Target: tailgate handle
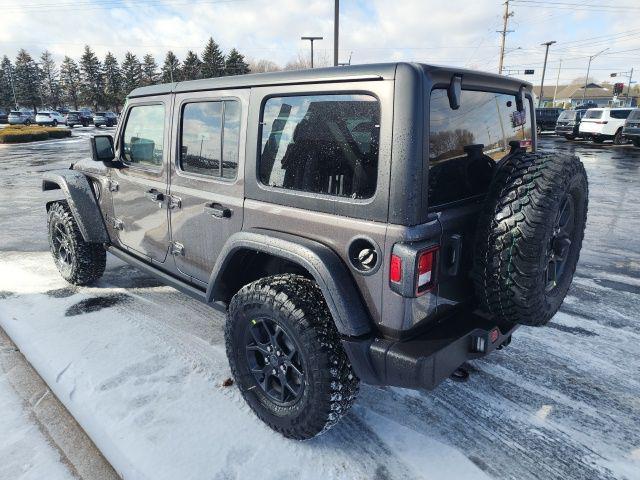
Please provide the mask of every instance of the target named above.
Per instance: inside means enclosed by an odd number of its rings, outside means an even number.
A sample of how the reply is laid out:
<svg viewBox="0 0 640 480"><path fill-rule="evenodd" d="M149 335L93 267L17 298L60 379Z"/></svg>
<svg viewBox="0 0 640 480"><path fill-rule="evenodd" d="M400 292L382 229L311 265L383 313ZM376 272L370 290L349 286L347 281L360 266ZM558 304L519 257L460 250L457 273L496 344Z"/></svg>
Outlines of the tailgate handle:
<svg viewBox="0 0 640 480"><path fill-rule="evenodd" d="M462 236L459 234L453 234L449 239L449 246L448 261L447 274L451 276L456 276L459 272L461 259L462 241Z"/></svg>
<svg viewBox="0 0 640 480"><path fill-rule="evenodd" d="M230 209L225 207L218 203L213 203L211 204L207 204L204 208L204 212L209 214L217 218L230 218L232 213Z"/></svg>

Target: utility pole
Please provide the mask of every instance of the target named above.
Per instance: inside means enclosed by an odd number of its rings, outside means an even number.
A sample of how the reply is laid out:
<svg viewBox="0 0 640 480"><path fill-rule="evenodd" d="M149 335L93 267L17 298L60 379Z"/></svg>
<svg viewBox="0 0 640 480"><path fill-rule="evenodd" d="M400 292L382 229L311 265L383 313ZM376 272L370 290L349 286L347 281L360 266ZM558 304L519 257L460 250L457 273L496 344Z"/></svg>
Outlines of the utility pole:
<svg viewBox="0 0 640 480"><path fill-rule="evenodd" d="M540 95L538 103L538 107L542 106L544 91L544 81L546 70L547 61L549 48L552 44L556 43L556 41L549 41L542 44L540 45L546 46L544 62L541 82Z"/></svg>
<svg viewBox="0 0 640 480"><path fill-rule="evenodd" d="M505 6L505 12L503 16L503 29L497 32L501 34L501 46L499 64L498 73L502 74L505 50L506 34L513 31L507 29L509 17L513 16L513 12L509 12L509 1L511 0L506 0L504 4Z"/></svg>
<svg viewBox="0 0 640 480"><path fill-rule="evenodd" d="M321 40L324 38L320 36L304 36L300 38L303 40L308 40L310 41L311 53L311 67L313 70L314 66L314 41L317 40Z"/></svg>
<svg viewBox="0 0 640 480"><path fill-rule="evenodd" d="M16 110L18 110L18 104L16 94L15 86L13 78L13 66L9 66L8 73L9 71L9 77L12 89L14 100L14 105Z"/></svg>
<svg viewBox="0 0 640 480"><path fill-rule="evenodd" d="M582 102L584 105L585 101L586 93L588 82L588 78L590 71L590 67L592 60L603 53L610 48L607 48L589 57L587 72L583 94Z"/></svg>
<svg viewBox="0 0 640 480"><path fill-rule="evenodd" d="M557 79L555 88L554 92L553 101L553 106L555 106L556 97L559 84L559 80L562 64L562 59L561 59L559 64L558 71Z"/></svg>
<svg viewBox="0 0 640 480"><path fill-rule="evenodd" d="M627 94L628 106L630 107L632 103L630 95L630 91L633 74L633 68L631 68L629 76L629 81L627 89Z"/></svg>
<svg viewBox="0 0 640 480"><path fill-rule="evenodd" d="M339 0L335 0L334 9L334 67L339 65L339 23Z"/></svg>

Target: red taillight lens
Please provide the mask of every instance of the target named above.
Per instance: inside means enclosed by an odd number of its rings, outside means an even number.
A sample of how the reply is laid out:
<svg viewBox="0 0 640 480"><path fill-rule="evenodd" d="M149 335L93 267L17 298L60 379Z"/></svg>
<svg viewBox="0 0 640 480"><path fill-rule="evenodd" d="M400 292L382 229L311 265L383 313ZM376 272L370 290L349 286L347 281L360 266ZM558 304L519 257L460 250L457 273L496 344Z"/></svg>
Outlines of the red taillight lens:
<svg viewBox="0 0 640 480"><path fill-rule="evenodd" d="M431 289L435 283L435 272L437 248L433 248L419 253L417 265L417 280L416 284L417 286L416 293L419 294L423 293Z"/></svg>
<svg viewBox="0 0 640 480"><path fill-rule="evenodd" d="M400 283L402 278L402 261L400 257L396 255L392 254L391 258L390 269L389 277L391 282L396 283Z"/></svg>

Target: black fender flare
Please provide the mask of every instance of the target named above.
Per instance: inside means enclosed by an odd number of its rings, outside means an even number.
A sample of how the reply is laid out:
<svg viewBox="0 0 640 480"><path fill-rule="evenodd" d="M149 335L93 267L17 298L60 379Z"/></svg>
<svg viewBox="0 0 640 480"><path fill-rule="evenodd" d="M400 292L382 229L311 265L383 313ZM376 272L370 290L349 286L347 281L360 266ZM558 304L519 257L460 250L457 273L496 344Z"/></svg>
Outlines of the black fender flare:
<svg viewBox="0 0 640 480"><path fill-rule="evenodd" d="M109 243L110 239L98 204L88 179L83 173L72 170L49 171L43 175L42 190L47 191L60 189L64 194L71 211L84 240L89 243Z"/></svg>
<svg viewBox="0 0 640 480"><path fill-rule="evenodd" d="M371 333L371 320L360 295L347 268L336 253L324 244L306 238L280 232L260 229L251 229L231 235L224 245L212 272L206 294L206 300L210 303L222 300L222 290L220 284L220 279L227 268L233 268L231 262L235 253L245 250L273 255L298 264L312 275L322 291L339 333L344 336L355 337Z"/></svg>

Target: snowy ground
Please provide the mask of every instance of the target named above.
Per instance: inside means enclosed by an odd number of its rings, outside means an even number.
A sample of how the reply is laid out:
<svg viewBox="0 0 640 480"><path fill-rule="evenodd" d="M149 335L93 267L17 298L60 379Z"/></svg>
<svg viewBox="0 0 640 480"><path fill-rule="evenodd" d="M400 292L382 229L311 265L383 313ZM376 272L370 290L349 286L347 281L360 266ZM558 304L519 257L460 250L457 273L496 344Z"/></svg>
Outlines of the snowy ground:
<svg viewBox="0 0 640 480"><path fill-rule="evenodd" d="M404 479L410 478L605 479L640 479L640 239L640 150L629 147L598 146L549 138L542 142L546 147L575 150L585 162L591 182L588 232L574 285L560 312L547 329L520 328L509 348L471 364L472 377L466 384L447 382L431 393L364 386L354 409L341 424L322 437L302 443L285 440L262 425L244 404L235 387L221 387L229 375L222 338L223 316L111 257L105 277L93 288L71 288L59 278L47 251L39 178L44 170L64 167L88 152L85 137L93 128L74 130L78 137L53 143L0 147L0 324L117 470L126 478L172 479L177 478L351 478ZM0 421L0 455L7 435Z"/></svg>

